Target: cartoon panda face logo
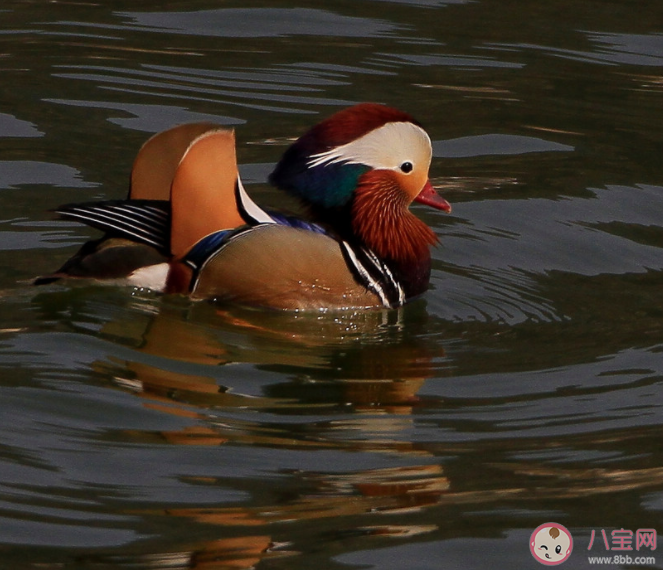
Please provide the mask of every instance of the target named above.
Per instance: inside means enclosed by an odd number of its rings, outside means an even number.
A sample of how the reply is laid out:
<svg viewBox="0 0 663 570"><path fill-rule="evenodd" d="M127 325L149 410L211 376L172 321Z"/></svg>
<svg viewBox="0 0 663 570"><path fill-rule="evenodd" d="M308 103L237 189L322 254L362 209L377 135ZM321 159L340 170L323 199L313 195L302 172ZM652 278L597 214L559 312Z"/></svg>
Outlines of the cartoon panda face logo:
<svg viewBox="0 0 663 570"><path fill-rule="evenodd" d="M546 523L538 527L532 534L530 540L530 550L535 559L539 562L545 565L557 565L562 563L568 559L572 551L573 545L573 541L570 532L563 526L557 523Z"/></svg>

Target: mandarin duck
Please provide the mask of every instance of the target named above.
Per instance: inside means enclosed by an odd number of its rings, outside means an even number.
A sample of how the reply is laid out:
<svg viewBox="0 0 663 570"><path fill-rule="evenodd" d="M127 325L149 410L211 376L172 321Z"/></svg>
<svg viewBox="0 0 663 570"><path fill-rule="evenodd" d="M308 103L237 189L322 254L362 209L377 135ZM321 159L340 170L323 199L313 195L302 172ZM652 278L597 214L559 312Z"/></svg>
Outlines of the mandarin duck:
<svg viewBox="0 0 663 570"><path fill-rule="evenodd" d="M236 160L234 132L209 123L184 124L153 136L141 148L132 168L129 199L65 205L55 211L66 219L81 221L106 233L104 237L87 243L55 273L36 279L37 285L63 278L86 278L124 283L161 292L185 294L194 299L216 299L250 306L297 310L387 307L398 307L427 290L431 268L430 247L438 241L434 232L407 209L414 200L449 213L451 205L434 190L427 176L433 151L428 135L410 115L383 105L367 103L341 110L312 128L287 149L269 177L269 183L299 198L311 216L308 220L262 209L249 197L240 179Z"/></svg>

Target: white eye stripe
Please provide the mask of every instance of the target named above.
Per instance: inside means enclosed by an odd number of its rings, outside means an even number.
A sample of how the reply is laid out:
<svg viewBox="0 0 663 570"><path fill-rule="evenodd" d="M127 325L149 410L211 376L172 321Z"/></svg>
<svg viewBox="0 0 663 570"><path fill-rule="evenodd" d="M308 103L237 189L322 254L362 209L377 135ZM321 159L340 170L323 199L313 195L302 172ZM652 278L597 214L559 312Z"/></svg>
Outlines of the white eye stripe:
<svg viewBox="0 0 663 570"><path fill-rule="evenodd" d="M314 167L326 164L331 164L341 162L352 163L352 161L346 158L341 149L348 145L334 148L324 152L316 154L310 156L306 166L310 167Z"/></svg>
<svg viewBox="0 0 663 570"><path fill-rule="evenodd" d="M396 166L392 166L372 164L368 164L367 161L356 158L349 158L342 152L337 152L341 147L336 148L317 154L311 156L307 164L308 167L314 167L327 164L341 163L350 164L363 164L377 168L402 172L408 174L416 168L416 162L413 160L406 160ZM403 164L409 164L410 168L403 168Z"/></svg>
<svg viewBox="0 0 663 570"><path fill-rule="evenodd" d="M386 124L351 142L311 156L306 166L313 167L338 163L355 164L363 164L375 169L385 169L399 171L404 163L409 162L415 167L420 164L429 165L432 157L432 147L430 139L425 131L416 125L408 122L395 122Z"/></svg>

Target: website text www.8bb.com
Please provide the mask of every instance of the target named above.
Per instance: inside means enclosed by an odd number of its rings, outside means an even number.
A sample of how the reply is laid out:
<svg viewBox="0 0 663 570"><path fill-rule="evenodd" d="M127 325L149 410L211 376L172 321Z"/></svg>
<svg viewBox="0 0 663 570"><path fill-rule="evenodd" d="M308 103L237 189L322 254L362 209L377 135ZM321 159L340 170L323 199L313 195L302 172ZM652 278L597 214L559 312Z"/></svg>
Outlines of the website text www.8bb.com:
<svg viewBox="0 0 663 570"><path fill-rule="evenodd" d="M611 556L588 556L588 561L590 565L643 565L652 566L656 564L656 558L653 556L641 556L633 557L629 555L615 555Z"/></svg>

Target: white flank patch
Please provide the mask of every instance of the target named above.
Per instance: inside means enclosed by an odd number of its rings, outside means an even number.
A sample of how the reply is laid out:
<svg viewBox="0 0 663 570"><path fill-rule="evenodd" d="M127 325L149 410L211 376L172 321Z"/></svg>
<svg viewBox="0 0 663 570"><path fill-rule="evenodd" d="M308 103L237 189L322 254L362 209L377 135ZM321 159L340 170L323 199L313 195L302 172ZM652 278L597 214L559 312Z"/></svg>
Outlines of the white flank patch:
<svg viewBox="0 0 663 570"><path fill-rule="evenodd" d="M163 263L142 267L133 272L128 276L127 281L131 285L152 290L156 292L164 292L165 290L167 277L170 267L169 263Z"/></svg>
<svg viewBox="0 0 663 570"><path fill-rule="evenodd" d="M241 180L238 174L238 178L237 182L239 190L239 197L241 206L252 219L259 223L275 223L273 219L252 200L244 188Z"/></svg>

